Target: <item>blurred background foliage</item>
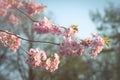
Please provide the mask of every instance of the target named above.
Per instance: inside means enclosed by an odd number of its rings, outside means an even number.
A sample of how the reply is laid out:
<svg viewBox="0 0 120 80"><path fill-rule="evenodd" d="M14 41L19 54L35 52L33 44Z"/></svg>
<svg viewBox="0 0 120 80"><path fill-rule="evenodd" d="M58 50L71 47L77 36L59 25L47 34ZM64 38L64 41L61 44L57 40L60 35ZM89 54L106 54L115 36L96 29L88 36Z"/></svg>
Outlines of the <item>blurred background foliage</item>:
<svg viewBox="0 0 120 80"><path fill-rule="evenodd" d="M109 2L109 4L104 10L102 13L98 10L94 11L90 11L90 15L91 19L95 24L99 34L103 36L108 36L110 39L110 47L105 47L103 51L95 58L94 59L89 57L87 53L86 53L80 57L78 56L67 57L61 56L61 62L58 69L55 72L51 73L47 71L40 69L31 68L29 65L25 64L24 60L28 57L22 49L20 49L15 53L10 53L9 49L2 46L2 44L0 44L0 80L120 80L120 6L115 6L114 4L110 4ZM32 29L32 24L34 23L28 19L25 15L20 13L20 12L15 10L14 13L16 13L16 16L19 17L20 21L19 20L20 23L16 26L12 25L7 19L8 15L4 18L1 17L0 20L0 29L5 30L7 30L16 34L18 34L27 39L34 40L43 40L54 42L59 42L59 37L50 35L39 35L35 33ZM25 50L29 50L30 48L34 48L46 50L47 55L49 56L51 52L52 53L57 52L57 46L50 45L46 45L41 43L34 43L23 41L22 42L22 46ZM51 15L45 15L44 13L42 14L33 16L34 19L40 20L44 17L42 16L48 16L48 18L52 20L52 19ZM40 16L40 19L38 19L38 16Z"/></svg>

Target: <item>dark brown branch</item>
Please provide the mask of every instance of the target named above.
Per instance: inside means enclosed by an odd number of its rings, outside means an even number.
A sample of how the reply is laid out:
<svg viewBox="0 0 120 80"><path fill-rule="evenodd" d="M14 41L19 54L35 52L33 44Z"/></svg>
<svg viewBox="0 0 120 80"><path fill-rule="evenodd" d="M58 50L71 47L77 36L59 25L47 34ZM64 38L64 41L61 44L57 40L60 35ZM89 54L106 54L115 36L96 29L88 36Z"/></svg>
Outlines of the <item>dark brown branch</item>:
<svg viewBox="0 0 120 80"><path fill-rule="evenodd" d="M52 42L42 41L38 41L26 39L15 34L2 30L0 30L0 32L4 32L9 34L14 35L19 38L26 41L33 42L38 42L43 43L47 43L55 45L59 45L61 44Z"/></svg>
<svg viewBox="0 0 120 80"><path fill-rule="evenodd" d="M27 14L20 9L16 8L16 10L17 10L23 14L27 17L33 22L40 22L36 20L35 20L32 18Z"/></svg>

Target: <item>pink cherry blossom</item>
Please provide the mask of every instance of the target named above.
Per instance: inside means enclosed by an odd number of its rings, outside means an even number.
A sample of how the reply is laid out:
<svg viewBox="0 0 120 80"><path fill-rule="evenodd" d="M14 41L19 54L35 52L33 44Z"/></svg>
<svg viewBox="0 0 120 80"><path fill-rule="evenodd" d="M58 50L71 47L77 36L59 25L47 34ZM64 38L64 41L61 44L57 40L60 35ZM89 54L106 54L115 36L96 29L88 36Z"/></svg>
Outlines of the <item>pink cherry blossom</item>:
<svg viewBox="0 0 120 80"><path fill-rule="evenodd" d="M31 66L38 68L41 68L42 67L44 62L47 58L46 54L43 50L39 51L32 48L31 48L28 53L29 58L26 60L26 63L30 65Z"/></svg>
<svg viewBox="0 0 120 80"><path fill-rule="evenodd" d="M65 36L67 35L63 36L63 41L59 46L59 53L66 56L81 55L82 55L85 50L89 51L87 50L87 49L91 50L89 52L91 56L95 57L96 56L101 52L104 46L104 42L102 38L96 34L95 36L94 34L94 38L88 38L90 37L83 39L85 40L78 40L74 38L71 38L72 34L70 37L69 35Z"/></svg>
<svg viewBox="0 0 120 80"><path fill-rule="evenodd" d="M58 27L51 22L50 22L45 16L43 20L40 20L42 21L38 23L34 23L34 25L33 29L39 34L45 34L49 33L58 35L62 34L62 31L60 27Z"/></svg>
<svg viewBox="0 0 120 80"><path fill-rule="evenodd" d="M17 37L14 35L9 34L9 31L8 33L4 32L0 32L0 42L6 47L10 47L10 49L12 52L16 52L16 51L19 47L21 43L21 39Z"/></svg>
<svg viewBox="0 0 120 80"><path fill-rule="evenodd" d="M0 0L1 6L0 4L0 8L3 8L7 10L9 9L20 8L18 7L22 6L22 2L21 2L18 0Z"/></svg>
<svg viewBox="0 0 120 80"><path fill-rule="evenodd" d="M87 44L91 43L92 39L93 38L86 37L88 38L84 38L86 39L84 40Z"/></svg>
<svg viewBox="0 0 120 80"><path fill-rule="evenodd" d="M96 36L96 38L92 40L90 45L92 49L91 48L90 55L94 57L98 55L98 52L99 54L102 50L104 46L104 42L102 38L100 36Z"/></svg>
<svg viewBox="0 0 120 80"><path fill-rule="evenodd" d="M33 15L34 14L43 12L45 10L45 6L42 5L38 3L33 2L30 0L28 1L24 1L25 8L29 15Z"/></svg>
<svg viewBox="0 0 120 80"><path fill-rule="evenodd" d="M39 34L53 34L61 37L62 38L62 42L60 44L58 43L54 43L52 44L57 44L59 47L59 54L67 56L80 56L85 52L83 51L87 50L89 54L93 57L97 56L102 50L104 46L104 41L100 36L95 33L92 33L93 38L88 38L90 37L83 39L85 40L79 40L76 36L78 32L77 26L76 25L72 25L68 28L65 28L61 26L58 26L54 24L49 20L45 17L39 22L35 20L33 20L33 15L36 14L40 13L44 11L46 7L41 4L33 2L31 1L33 0L0 0L0 16L3 17L7 16L9 17L5 17L11 22L11 24L17 25L19 21L18 19L12 11L17 10L22 13L27 17L34 22L33 27L34 31L38 33ZM55 53L54 55L48 58L45 52L46 51L40 50L41 51L31 48L28 52L28 57L26 61L26 63L33 67L38 68L42 68L48 71L52 72L58 69L59 64L60 62L58 54ZM41 41L34 41L25 39L13 34L7 31L3 31L4 32L0 32L0 41L4 47L9 47L12 52L16 52L16 51L19 47L21 43L21 39L32 42L43 42ZM12 13L13 14L8 14L8 13ZM45 43L49 43L51 42L47 42ZM0 30L1 31L3 30Z"/></svg>
<svg viewBox="0 0 120 80"><path fill-rule="evenodd" d="M7 11L5 9L1 8L0 9L0 16L6 17L5 16L7 15Z"/></svg>
<svg viewBox="0 0 120 80"><path fill-rule="evenodd" d="M33 27L36 32L40 34L42 34L49 33L52 26L52 24L45 16L43 20L40 20L42 21L38 23L34 23L34 27Z"/></svg>
<svg viewBox="0 0 120 80"><path fill-rule="evenodd" d="M65 30L65 36L68 37L74 36L77 35L78 31L74 29L71 27Z"/></svg>
<svg viewBox="0 0 120 80"><path fill-rule="evenodd" d="M18 1L19 0L15 0L10 4L12 5L11 8L21 8L19 7L23 6L22 2Z"/></svg>
<svg viewBox="0 0 120 80"><path fill-rule="evenodd" d="M45 51L42 50L40 51L39 52L41 56L41 60L44 61L48 58L47 57Z"/></svg>
<svg viewBox="0 0 120 80"><path fill-rule="evenodd" d="M6 17L5 16L7 15L7 11L9 7L9 5L7 1L9 0L7 0L3 1L5 0L0 0L0 16Z"/></svg>
<svg viewBox="0 0 120 80"><path fill-rule="evenodd" d="M59 27L55 25L52 25L52 28L50 29L50 33L58 35L61 35L62 33L62 29Z"/></svg>
<svg viewBox="0 0 120 80"><path fill-rule="evenodd" d="M55 53L54 56L47 59L44 66L46 70L50 71L51 72L56 71L54 70L58 69L58 66L60 62L58 54Z"/></svg>
<svg viewBox="0 0 120 80"><path fill-rule="evenodd" d="M66 28L63 32L63 42L65 42L68 41L66 42L73 40L71 38L76 36L78 32L78 30L74 29L71 24L70 28Z"/></svg>
<svg viewBox="0 0 120 80"><path fill-rule="evenodd" d="M38 68L42 68L42 67L51 72L56 71L54 70L58 69L58 66L60 62L58 54L55 53L52 57L48 58L47 58L46 54L43 50L39 51L32 48L31 48L28 53L28 60L27 58L26 63L33 67Z"/></svg>
<svg viewBox="0 0 120 80"><path fill-rule="evenodd" d="M66 39L65 41L64 39L62 44L60 44L59 49L59 53L66 56L80 55L82 55L83 51L84 53L85 47L85 46L79 43L78 40L70 40Z"/></svg>

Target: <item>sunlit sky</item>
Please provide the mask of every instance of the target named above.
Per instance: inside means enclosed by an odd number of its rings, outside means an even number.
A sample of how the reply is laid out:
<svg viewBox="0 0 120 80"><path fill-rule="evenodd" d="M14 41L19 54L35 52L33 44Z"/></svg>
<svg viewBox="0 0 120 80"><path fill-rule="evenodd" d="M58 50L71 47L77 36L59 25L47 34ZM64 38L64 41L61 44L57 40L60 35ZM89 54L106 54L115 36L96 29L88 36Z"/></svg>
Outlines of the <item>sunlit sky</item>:
<svg viewBox="0 0 120 80"><path fill-rule="evenodd" d="M46 14L49 10L50 11L53 13L53 17L55 21L55 23L60 25L68 27L69 26L72 24L74 24L78 25L79 29L79 36L80 38L84 38L90 36L92 32L97 32L94 24L91 20L89 14L90 11L95 11L97 9L101 11L103 10L106 5L107 7L107 3L110 2L114 2L116 4L120 3L120 1L118 0L35 0L47 6L47 8L45 12Z"/></svg>

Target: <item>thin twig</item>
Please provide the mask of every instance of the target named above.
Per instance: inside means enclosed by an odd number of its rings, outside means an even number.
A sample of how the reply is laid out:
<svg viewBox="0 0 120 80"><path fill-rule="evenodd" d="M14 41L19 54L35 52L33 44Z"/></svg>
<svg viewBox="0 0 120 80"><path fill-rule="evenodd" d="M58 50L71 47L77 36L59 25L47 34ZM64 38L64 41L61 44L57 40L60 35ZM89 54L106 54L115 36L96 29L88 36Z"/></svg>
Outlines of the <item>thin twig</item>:
<svg viewBox="0 0 120 80"><path fill-rule="evenodd" d="M27 14L20 9L16 8L16 10L17 10L23 14L27 17L32 21L35 22L40 22L36 20L35 20L32 18Z"/></svg>
<svg viewBox="0 0 120 80"><path fill-rule="evenodd" d="M24 51L25 51L26 54L29 52L27 51L21 46L19 47Z"/></svg>
<svg viewBox="0 0 120 80"><path fill-rule="evenodd" d="M0 30L0 32L4 32L9 34L14 35L19 38L26 41L33 42L38 42L43 43L47 43L55 45L59 45L61 44L52 42L42 41L38 41L26 39L15 34L2 30Z"/></svg>
<svg viewBox="0 0 120 80"><path fill-rule="evenodd" d="M16 10L17 10L23 14L27 17L33 22L41 22L36 20L35 20L32 18L27 14L20 9L16 8ZM62 28L66 30L68 28L66 28L62 26L59 27Z"/></svg>

